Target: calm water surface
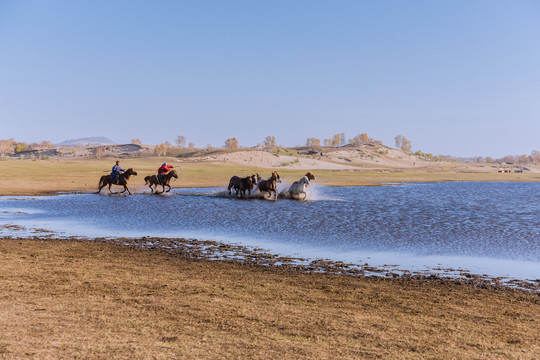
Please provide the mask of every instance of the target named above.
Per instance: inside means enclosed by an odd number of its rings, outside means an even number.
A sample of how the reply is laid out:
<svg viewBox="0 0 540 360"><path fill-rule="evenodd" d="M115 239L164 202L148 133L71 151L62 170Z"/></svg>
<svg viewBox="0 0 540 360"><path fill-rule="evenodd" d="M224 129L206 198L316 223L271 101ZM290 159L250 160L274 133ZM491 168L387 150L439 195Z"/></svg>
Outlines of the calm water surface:
<svg viewBox="0 0 540 360"><path fill-rule="evenodd" d="M68 235L89 236L144 236L187 237L239 243L297 256L320 257L353 262L367 262L375 264L395 264L416 269L443 266L458 267L496 276L504 275L532 279L540 278L540 183L428 183L375 187L314 187L311 201L304 202L287 200L270 201L258 200L235 200L222 197L223 189L176 189L168 196L135 195L130 197L87 194L46 197L0 197L0 224L16 224L30 228L45 228ZM0 233L5 235L11 230L5 229Z"/></svg>

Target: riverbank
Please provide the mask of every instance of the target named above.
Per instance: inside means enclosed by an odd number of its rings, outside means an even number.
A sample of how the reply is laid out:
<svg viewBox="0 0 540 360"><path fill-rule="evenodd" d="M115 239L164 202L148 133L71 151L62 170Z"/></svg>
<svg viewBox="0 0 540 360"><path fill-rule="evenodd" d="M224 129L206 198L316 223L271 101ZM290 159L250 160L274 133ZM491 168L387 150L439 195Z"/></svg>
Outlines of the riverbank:
<svg viewBox="0 0 540 360"><path fill-rule="evenodd" d="M163 251L118 245L97 241L59 240L37 238L32 240L0 239L0 290L0 356L8 358L48 357L127 358L362 358L535 358L540 356L540 296L506 290L489 289L448 282L357 277L326 274L308 274L293 270L238 262L211 261Z"/></svg>
<svg viewBox="0 0 540 360"><path fill-rule="evenodd" d="M0 162L0 195L51 195L61 192L95 192L101 176L109 173L115 159L61 159L35 160L5 159ZM534 171L519 173L498 173L495 165L476 165L461 163L439 163L435 162L429 165L403 168L389 167L361 167L337 170L327 169L312 169L316 177L315 184L330 186L368 186L399 182L469 181L527 181L536 182L540 181L540 169L534 168ZM174 165L179 174L179 179L172 182L172 187L226 187L232 175L247 175L257 172L264 178L269 177L273 170L278 171L282 179L289 184L305 175L306 169L276 168L266 168L255 165L249 166L227 161L217 162L196 162L183 159L161 158L145 158L123 159L120 164L126 169L132 167L139 173L130 180L129 185L133 192L141 192L149 190L144 183L144 177L156 173L160 163L166 161Z"/></svg>

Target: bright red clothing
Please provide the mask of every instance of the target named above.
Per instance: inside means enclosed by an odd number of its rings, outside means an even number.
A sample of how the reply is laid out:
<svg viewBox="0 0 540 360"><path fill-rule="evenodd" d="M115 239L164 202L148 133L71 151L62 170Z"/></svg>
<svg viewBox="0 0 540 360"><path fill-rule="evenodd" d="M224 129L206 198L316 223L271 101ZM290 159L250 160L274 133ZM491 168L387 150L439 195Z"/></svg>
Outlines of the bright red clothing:
<svg viewBox="0 0 540 360"><path fill-rule="evenodd" d="M169 170L173 168L173 166L171 165L162 165L158 170L158 174L166 174Z"/></svg>

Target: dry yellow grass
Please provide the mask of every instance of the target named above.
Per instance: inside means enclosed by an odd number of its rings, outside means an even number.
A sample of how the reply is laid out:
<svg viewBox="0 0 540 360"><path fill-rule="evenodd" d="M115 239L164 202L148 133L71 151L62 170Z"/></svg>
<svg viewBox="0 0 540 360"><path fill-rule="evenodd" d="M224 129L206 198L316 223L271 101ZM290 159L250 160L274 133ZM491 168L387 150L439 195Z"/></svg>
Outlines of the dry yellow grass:
<svg viewBox="0 0 540 360"><path fill-rule="evenodd" d="M79 191L89 192L97 190L97 184L101 176L109 173L115 159L62 159L40 160L17 160L9 159L0 161L0 195L35 195ZM433 167L398 169L387 168L376 170L371 169L347 170L315 170L317 184L333 186L350 186L373 185L390 182L468 181L540 181L540 174L531 172L500 174L490 167L478 168L469 168L460 164L442 166L434 162ZM247 175L257 171L263 178L270 177L271 169L244 166L234 163L178 162L173 158L136 158L122 160L121 164L124 168L133 167L139 174L130 180L130 188L136 191L148 190L144 185L144 176L154 174L161 163L166 160L179 168L179 179L172 183L173 187L203 187L226 186L232 175ZM282 178L291 182L303 176L306 170L277 169Z"/></svg>
<svg viewBox="0 0 540 360"><path fill-rule="evenodd" d="M143 358L230 359L247 358L270 359L330 359L540 359L540 296L482 289L447 283L361 278L318 274L312 275L236 263L191 260L154 251L147 251L90 241L34 240L0 240L0 358Z"/></svg>

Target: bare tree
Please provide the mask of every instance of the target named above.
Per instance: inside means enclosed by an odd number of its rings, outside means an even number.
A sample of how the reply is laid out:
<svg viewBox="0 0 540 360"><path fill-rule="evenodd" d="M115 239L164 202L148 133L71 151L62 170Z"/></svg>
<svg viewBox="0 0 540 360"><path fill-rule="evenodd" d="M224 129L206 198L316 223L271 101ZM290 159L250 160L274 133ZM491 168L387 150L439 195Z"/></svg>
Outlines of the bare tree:
<svg viewBox="0 0 540 360"><path fill-rule="evenodd" d="M323 140L324 146L331 146L332 144L332 139L327 138Z"/></svg>
<svg viewBox="0 0 540 360"><path fill-rule="evenodd" d="M339 146L342 146L346 144L346 138L345 133L341 133L338 135L339 139Z"/></svg>
<svg viewBox="0 0 540 360"><path fill-rule="evenodd" d="M100 158L104 156L105 154L105 146L96 146L94 149L94 154L96 158Z"/></svg>
<svg viewBox="0 0 540 360"><path fill-rule="evenodd" d="M238 149L239 145L239 144L238 140L234 137L230 138L228 138L225 142L225 148L234 149Z"/></svg>
<svg viewBox="0 0 540 360"><path fill-rule="evenodd" d="M403 137L402 135L397 135L395 138L395 145L397 149L401 148L402 141Z"/></svg>
<svg viewBox="0 0 540 360"><path fill-rule="evenodd" d="M194 149L195 148L195 144L193 142L189 142L188 147L190 149Z"/></svg>
<svg viewBox="0 0 540 360"><path fill-rule="evenodd" d="M531 151L531 156L532 162L536 164L540 164L540 151L536 150L532 150L534 151Z"/></svg>
<svg viewBox="0 0 540 360"><path fill-rule="evenodd" d="M400 148L403 152L410 153L411 153L412 145L412 143L408 139L401 135L397 135L395 138L395 143L397 148Z"/></svg>
<svg viewBox="0 0 540 360"><path fill-rule="evenodd" d="M273 136L267 136L264 141L264 147L268 149L271 149L275 147L276 145L275 141L275 137Z"/></svg>
<svg viewBox="0 0 540 360"><path fill-rule="evenodd" d="M183 148L186 146L186 138L183 136L178 136L175 141L178 147Z"/></svg>
<svg viewBox="0 0 540 360"><path fill-rule="evenodd" d="M132 144L138 145L142 145L142 141L138 138L133 138L131 141Z"/></svg>

